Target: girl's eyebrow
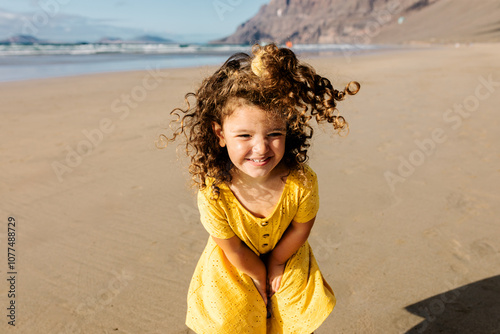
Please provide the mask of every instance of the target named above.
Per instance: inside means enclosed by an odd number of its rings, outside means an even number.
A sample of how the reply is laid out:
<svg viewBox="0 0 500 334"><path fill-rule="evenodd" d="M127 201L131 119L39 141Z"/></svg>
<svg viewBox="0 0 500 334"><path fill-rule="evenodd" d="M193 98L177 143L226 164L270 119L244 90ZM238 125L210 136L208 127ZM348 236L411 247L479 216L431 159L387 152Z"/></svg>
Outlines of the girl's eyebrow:
<svg viewBox="0 0 500 334"><path fill-rule="evenodd" d="M286 128L282 127L276 127L278 128L274 128L267 131L265 132L277 132L275 131L282 132L286 132ZM241 129L236 129L231 131L231 132L236 133L248 133L253 131L251 131L243 128Z"/></svg>
<svg viewBox="0 0 500 334"><path fill-rule="evenodd" d="M230 132L235 133L247 133L251 131L243 128L240 129L235 129L230 131Z"/></svg>

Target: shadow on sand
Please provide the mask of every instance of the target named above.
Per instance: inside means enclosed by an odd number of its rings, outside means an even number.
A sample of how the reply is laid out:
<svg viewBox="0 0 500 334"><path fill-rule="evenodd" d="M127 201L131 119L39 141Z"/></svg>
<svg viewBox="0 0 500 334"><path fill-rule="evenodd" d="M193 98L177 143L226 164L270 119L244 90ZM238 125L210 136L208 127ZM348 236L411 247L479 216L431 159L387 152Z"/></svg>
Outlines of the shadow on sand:
<svg viewBox="0 0 500 334"><path fill-rule="evenodd" d="M423 318L423 321L405 333L410 334L424 333L426 334L433 333L449 333L457 334L462 333L473 334L477 333L500 334L500 276L495 276L460 287L440 294L406 307L408 311Z"/></svg>

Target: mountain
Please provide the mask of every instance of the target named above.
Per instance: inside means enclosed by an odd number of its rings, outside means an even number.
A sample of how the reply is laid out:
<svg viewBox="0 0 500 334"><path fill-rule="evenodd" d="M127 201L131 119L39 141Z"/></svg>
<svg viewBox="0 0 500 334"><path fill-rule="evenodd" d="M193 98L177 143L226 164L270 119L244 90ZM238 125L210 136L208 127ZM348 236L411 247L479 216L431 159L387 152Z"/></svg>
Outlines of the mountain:
<svg viewBox="0 0 500 334"><path fill-rule="evenodd" d="M399 43L415 40L434 41L465 41L465 36L470 40L482 40L500 37L500 0L482 0L473 4L468 0L295 0L271 0L268 5L263 5L255 16L239 26L234 34L212 43L245 44L252 44L257 41L282 43L289 41L296 43Z"/></svg>
<svg viewBox="0 0 500 334"><path fill-rule="evenodd" d="M469 0L439 0L434 4L423 9L406 18L403 24L392 23L387 25L373 40L376 43L402 43L410 41L417 41L447 43L490 42L500 42L500 0L485 0L477 1L473 3Z"/></svg>
<svg viewBox="0 0 500 334"><path fill-rule="evenodd" d="M144 35L132 39L131 41L134 42L153 43L175 43L174 41L160 37L151 35Z"/></svg>
<svg viewBox="0 0 500 334"><path fill-rule="evenodd" d="M175 43L174 41L160 37L151 35L142 35L144 36L139 36L128 40L124 40L120 38L116 37L104 37L100 39L97 43L105 44L128 43L135 43L139 44L146 43Z"/></svg>
<svg viewBox="0 0 500 334"><path fill-rule="evenodd" d="M102 44L114 44L125 43L123 42L125 41L118 37L102 37L95 43Z"/></svg>
<svg viewBox="0 0 500 334"><path fill-rule="evenodd" d="M160 37L151 35L144 35L129 40L125 40L121 38L117 37L104 37L99 39L96 43L103 44L135 43L139 44L144 43L175 43L174 41ZM40 40L33 36L29 35L15 35L5 40L1 40L0 44L60 44L60 42L48 41L44 40ZM88 42L75 42L73 43L67 43L70 44L82 44Z"/></svg>
<svg viewBox="0 0 500 334"><path fill-rule="evenodd" d="M0 44L34 44L41 43L44 42L40 40L33 36L29 35L16 35L4 40L0 41Z"/></svg>

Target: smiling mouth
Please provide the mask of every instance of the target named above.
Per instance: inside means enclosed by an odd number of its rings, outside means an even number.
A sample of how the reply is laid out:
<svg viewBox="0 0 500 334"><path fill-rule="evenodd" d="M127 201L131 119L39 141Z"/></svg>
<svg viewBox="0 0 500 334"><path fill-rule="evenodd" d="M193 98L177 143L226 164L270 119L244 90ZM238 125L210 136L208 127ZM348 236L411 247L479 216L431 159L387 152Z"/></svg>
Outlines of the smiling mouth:
<svg viewBox="0 0 500 334"><path fill-rule="evenodd" d="M270 159L270 157L263 159L247 159L249 160L257 163L261 163L266 161Z"/></svg>

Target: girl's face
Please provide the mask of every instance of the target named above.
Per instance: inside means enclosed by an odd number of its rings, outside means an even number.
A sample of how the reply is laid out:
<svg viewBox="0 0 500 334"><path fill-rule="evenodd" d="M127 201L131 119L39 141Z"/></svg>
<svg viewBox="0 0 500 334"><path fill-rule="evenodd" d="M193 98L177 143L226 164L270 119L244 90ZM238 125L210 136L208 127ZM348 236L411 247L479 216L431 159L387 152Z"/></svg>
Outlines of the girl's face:
<svg viewBox="0 0 500 334"><path fill-rule="evenodd" d="M226 146L230 160L238 170L255 179L265 180L270 173L279 163L284 155L285 149L286 125L285 121L270 118L266 112L257 106L245 105L240 105L234 109L232 114L224 119L222 127L218 124L214 123L214 129L219 141L221 147Z"/></svg>

